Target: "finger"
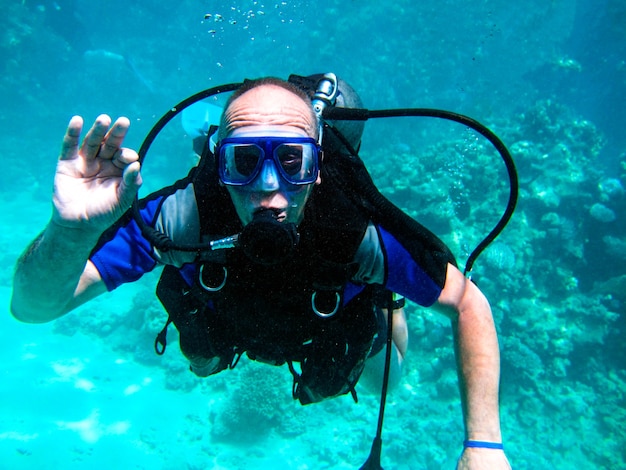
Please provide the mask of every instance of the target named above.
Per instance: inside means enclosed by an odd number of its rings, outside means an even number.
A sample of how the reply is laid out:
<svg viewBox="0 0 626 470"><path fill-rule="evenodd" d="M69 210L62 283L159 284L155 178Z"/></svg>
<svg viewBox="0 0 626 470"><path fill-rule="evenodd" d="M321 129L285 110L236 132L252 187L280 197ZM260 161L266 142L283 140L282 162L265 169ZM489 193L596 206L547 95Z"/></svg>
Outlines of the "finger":
<svg viewBox="0 0 626 470"><path fill-rule="evenodd" d="M87 159L93 159L99 154L102 142L111 124L111 120L108 115L102 114L96 120L87 134L82 144L80 151Z"/></svg>
<svg viewBox="0 0 626 470"><path fill-rule="evenodd" d="M138 154L134 150L127 148L119 148L115 153L112 159L112 163L118 168L123 170L130 164L139 160Z"/></svg>
<svg viewBox="0 0 626 470"><path fill-rule="evenodd" d="M83 119L79 116L73 116L69 123L62 143L60 157L61 160L70 160L74 158L78 155L78 144L83 125Z"/></svg>
<svg viewBox="0 0 626 470"><path fill-rule="evenodd" d="M119 198L121 204L125 207L130 207L142 183L142 178L140 172L141 165L137 160L126 167L123 173L122 183L120 185L118 198Z"/></svg>
<svg viewBox="0 0 626 470"><path fill-rule="evenodd" d="M109 159L113 158L120 148L130 126L130 121L125 117L119 117L108 132L104 138L103 144L99 156L100 158Z"/></svg>

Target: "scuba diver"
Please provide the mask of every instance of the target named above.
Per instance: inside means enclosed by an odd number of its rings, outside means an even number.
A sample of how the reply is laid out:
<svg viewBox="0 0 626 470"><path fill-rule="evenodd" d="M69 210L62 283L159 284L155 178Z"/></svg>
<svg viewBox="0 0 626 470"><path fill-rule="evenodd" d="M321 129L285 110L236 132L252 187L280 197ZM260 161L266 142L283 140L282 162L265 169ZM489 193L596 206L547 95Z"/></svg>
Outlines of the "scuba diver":
<svg viewBox="0 0 626 470"><path fill-rule="evenodd" d="M158 354L165 352L167 327L172 322L180 334L179 345L193 373L203 378L235 366L241 355L273 365L287 365L293 377L293 397L304 405L349 393L356 399L355 387L368 362L380 355L380 338L387 336L387 377L392 350L398 366L407 345L399 295L426 307L434 306L451 320L460 382L465 438L457 469L510 469L503 449L499 417L499 347L488 299L457 267L453 254L437 237L387 201L377 191L357 155L364 123L359 120L325 119L325 108L358 108L362 105L354 89L333 74L248 80L233 88L217 128L208 129L200 146L203 156L187 177L138 201L136 196L142 181L140 170L143 154L122 146L131 122L100 115L80 142L84 122L78 115L71 119L64 138L55 178L51 221L17 261L11 310L17 320L34 323L52 321L91 299L163 266L156 293L170 317L154 343Z"/></svg>

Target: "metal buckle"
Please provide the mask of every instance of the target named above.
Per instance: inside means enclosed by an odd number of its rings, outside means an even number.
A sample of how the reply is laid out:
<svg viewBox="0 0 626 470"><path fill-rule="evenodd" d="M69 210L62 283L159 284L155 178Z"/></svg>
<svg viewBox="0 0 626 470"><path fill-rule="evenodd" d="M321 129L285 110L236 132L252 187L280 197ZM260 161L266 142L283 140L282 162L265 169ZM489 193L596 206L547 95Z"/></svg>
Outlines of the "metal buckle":
<svg viewBox="0 0 626 470"><path fill-rule="evenodd" d="M220 290L225 286L228 272L226 267L222 266L224 276L222 282L217 286L209 286L204 283L203 278L203 271L206 264L202 264L199 270L198 279L200 284L206 291L211 292L216 292Z"/></svg>
<svg viewBox="0 0 626 470"><path fill-rule="evenodd" d="M322 318L329 318L335 315L340 307L341 297L339 293L335 291L336 300L335 301L335 306L332 311L328 312L323 312L317 308L316 303L316 299L318 292L314 291L311 297L311 304L313 312Z"/></svg>

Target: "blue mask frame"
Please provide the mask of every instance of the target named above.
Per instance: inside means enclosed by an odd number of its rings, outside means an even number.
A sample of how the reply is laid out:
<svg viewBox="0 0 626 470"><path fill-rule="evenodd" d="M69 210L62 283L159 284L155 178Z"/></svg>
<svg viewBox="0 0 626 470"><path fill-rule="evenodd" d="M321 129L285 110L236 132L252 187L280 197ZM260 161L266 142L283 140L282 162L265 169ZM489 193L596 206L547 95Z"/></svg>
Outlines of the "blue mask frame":
<svg viewBox="0 0 626 470"><path fill-rule="evenodd" d="M218 161L218 168L220 180L226 185L241 186L250 184L260 173L265 161L271 160L281 176L286 182L296 185L305 185L314 183L317 179L319 171L319 164L320 146L315 139L307 137L260 136L258 137L231 137L221 140L217 145L215 151Z"/></svg>

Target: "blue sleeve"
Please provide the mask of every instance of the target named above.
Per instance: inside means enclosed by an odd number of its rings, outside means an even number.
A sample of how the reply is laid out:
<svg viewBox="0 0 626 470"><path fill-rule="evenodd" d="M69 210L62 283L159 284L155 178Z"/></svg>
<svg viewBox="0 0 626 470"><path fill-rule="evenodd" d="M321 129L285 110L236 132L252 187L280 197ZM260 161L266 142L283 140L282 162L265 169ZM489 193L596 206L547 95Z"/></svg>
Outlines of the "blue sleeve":
<svg viewBox="0 0 626 470"><path fill-rule="evenodd" d="M423 267L418 264L404 246L390 233L378 226L378 230L384 255L385 280L384 284L386 288L403 296L423 306L429 307L436 302L443 288L426 272Z"/></svg>
<svg viewBox="0 0 626 470"><path fill-rule="evenodd" d="M141 231L134 219L130 218L123 223L111 229L112 233L105 234L106 240L102 240L92 253L90 259L100 273L101 277L109 291L113 290L123 284L137 280L144 274L154 269L157 264L153 248L149 242L142 236ZM147 223L152 225L160 206L161 198L149 201L140 212L142 217Z"/></svg>

